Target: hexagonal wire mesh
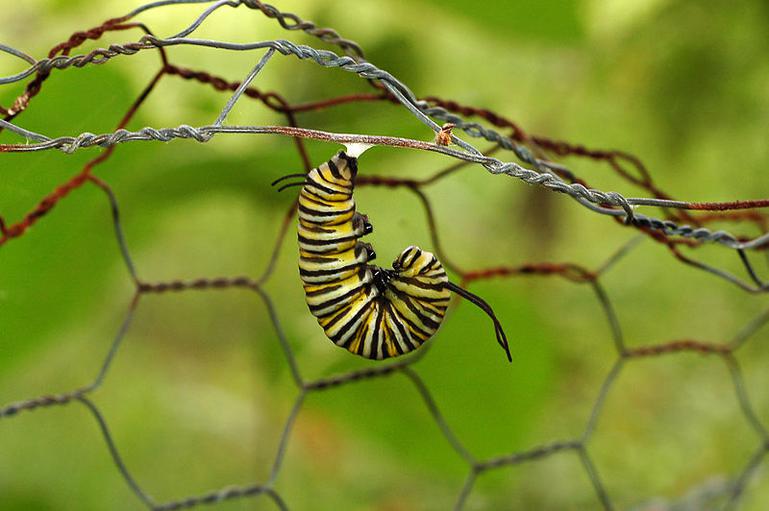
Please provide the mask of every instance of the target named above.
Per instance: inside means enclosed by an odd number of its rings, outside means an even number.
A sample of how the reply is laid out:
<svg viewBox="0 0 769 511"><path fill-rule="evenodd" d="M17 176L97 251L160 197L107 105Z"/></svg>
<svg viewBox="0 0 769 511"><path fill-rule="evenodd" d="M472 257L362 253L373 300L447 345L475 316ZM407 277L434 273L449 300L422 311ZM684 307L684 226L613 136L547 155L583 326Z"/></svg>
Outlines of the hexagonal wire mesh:
<svg viewBox="0 0 769 511"><path fill-rule="evenodd" d="M448 443L467 466L466 482L458 491L455 508L462 509L479 475L502 467L526 463L571 452L576 454L604 509L615 507L596 469L587 448L608 393L623 368L637 359L692 352L719 358L727 366L740 410L757 436L755 452L723 490L728 496L727 509L736 507L747 483L769 451L769 433L758 417L743 384L742 370L735 354L769 318L768 310L750 322L727 343L711 343L688 339L630 348L625 343L620 325L600 279L643 238L664 245L677 260L731 282L749 293L764 293L768 287L759 277L745 252L764 248L769 241L769 233L753 239L741 239L726 232L707 229L708 222L727 219L754 223L766 232L766 217L754 210L768 205L768 200L700 203L673 200L658 187L639 159L625 152L597 150L528 133L498 113L434 96L417 98L408 87L391 74L366 61L361 47L328 28L323 28L257 0L163 0L141 6L123 17L110 19L95 28L75 33L66 41L53 47L47 58L38 60L10 46L0 46L1 51L27 61L29 67L23 72L0 79L2 86L31 78L23 94L10 106L0 110L4 117L0 127L25 137L32 143L0 145L1 152L27 152L59 149L68 153L96 145L104 150L71 179L61 184L18 222L9 223L0 218L0 245L13 241L50 213L77 188L87 185L98 187L109 201L117 244L134 285L133 299L94 381L75 390L20 401L0 408L0 418L6 421L26 411L78 403L87 408L98 425L117 469L140 501L152 510L170 510L257 496L270 498L279 509L289 508L284 498L275 488L292 428L307 395L367 380L402 374L409 380ZM203 143L227 133L292 136L307 171L313 167L304 145L305 139L393 146L441 153L459 161L425 180L366 175L359 176L357 186L401 187L416 195L425 211L433 245L443 264L468 284L478 280L529 275L554 276L589 286L600 304L612 334L616 360L601 384L584 429L578 436L483 460L469 451L441 413L425 381L412 366L428 353L426 348L407 359L311 381L303 377L277 315L275 305L264 286L272 275L280 248L294 218L296 202L286 212L268 264L259 277L203 278L189 281L147 282L138 274L122 231L118 201L110 186L91 171L109 158L117 144L135 141L167 141L178 137ZM257 294L267 309L298 391L283 430L269 477L253 485L227 488L161 503L147 493L125 465L104 415L89 395L104 382L141 299L148 294L164 294L241 287ZM532 263L518 266L473 270L458 268L441 248L431 203L423 189L450 176L467 164L481 165L492 174L505 174L514 179L563 194L596 214L608 215L638 231L639 236L612 254L599 268L591 270L576 264ZM88 133L52 138L25 129L11 122L31 104L52 72L98 64L149 51L160 53L162 66L122 118L114 132L97 135ZM298 127L297 118L303 112L323 110L359 101L390 102L405 109L436 133L442 129L434 120L453 124L464 134L496 144L484 153L452 134L452 145L396 137L341 134ZM124 129L160 80L171 75L233 93L213 125L146 128L134 132ZM275 54L296 57L322 66L342 69L370 81L372 92L345 95L310 103L292 104L275 92L263 92L250 84ZM278 22L286 31L300 30L338 47L345 55L279 40L239 43L191 37L214 11L224 7L252 9ZM185 45L263 53L262 57L241 83L233 83L204 71L179 67L168 60L166 47ZM619 177L649 193L649 198L633 198L594 189L563 165L545 158L547 154L588 158L608 164ZM157 37L138 19L144 11L182 3L211 3L187 29L169 37ZM245 95L285 117L287 126L241 126L224 124L229 113ZM750 280L691 258L683 249L709 244L736 251ZM86 41L100 39L106 32L134 30L146 32L139 40L72 56L72 52ZM663 207L668 217L664 220L638 213L639 206ZM512 151L526 167L492 157L498 150ZM712 212L694 216L689 210ZM477 117L491 127L470 120Z"/></svg>

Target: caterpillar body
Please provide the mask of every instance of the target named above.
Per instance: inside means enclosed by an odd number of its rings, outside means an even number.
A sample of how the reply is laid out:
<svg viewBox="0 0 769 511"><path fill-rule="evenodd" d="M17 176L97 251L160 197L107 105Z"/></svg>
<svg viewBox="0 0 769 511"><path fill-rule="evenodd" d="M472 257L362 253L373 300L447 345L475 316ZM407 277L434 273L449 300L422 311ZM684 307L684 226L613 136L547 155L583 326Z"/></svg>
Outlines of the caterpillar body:
<svg viewBox="0 0 769 511"><path fill-rule="evenodd" d="M374 230L367 216L356 211L353 193L358 167L357 158L341 151L328 161L313 169L307 174L292 174L278 179L273 185L292 177L302 177L301 181L283 185L279 190L294 186L302 186L298 204L299 271L309 309L332 342L362 357L379 360L406 354L418 348L435 334L443 321L453 291L481 307L493 320L497 340L511 360L507 339L497 319L485 301L450 282L444 268L436 256L415 246L409 246L394 261L390 270L369 264L376 256L372 246L359 240Z"/></svg>

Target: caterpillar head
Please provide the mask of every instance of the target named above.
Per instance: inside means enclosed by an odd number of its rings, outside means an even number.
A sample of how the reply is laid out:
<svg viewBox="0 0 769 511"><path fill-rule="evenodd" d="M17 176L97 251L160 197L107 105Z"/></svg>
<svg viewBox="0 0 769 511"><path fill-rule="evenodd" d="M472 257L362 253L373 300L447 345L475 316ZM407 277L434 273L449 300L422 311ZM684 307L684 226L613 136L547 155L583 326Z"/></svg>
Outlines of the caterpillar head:
<svg viewBox="0 0 769 511"><path fill-rule="evenodd" d="M431 253L423 250L415 246L409 246L396 258L392 265L393 269L401 275L406 277L415 276L423 272L428 267L434 264L437 260L435 256Z"/></svg>

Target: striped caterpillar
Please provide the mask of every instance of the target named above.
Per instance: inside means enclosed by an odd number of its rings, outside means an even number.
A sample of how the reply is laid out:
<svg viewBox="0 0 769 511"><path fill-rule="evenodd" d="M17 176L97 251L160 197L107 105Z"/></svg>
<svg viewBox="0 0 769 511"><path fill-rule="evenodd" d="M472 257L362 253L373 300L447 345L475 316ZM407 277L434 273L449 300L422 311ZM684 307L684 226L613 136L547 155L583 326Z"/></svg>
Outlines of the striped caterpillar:
<svg viewBox="0 0 769 511"><path fill-rule="evenodd" d="M309 309L332 342L362 357L379 360L402 355L418 348L436 333L444 317L452 291L480 307L492 319L497 340L506 353L508 360L512 360L506 336L491 308L485 301L449 281L446 272L436 256L415 246L409 246L394 261L390 270L369 264L376 256L372 246L358 240L374 230L367 216L356 211L353 195L355 178L357 174L357 158L342 151L308 173L287 175L273 182L273 186L289 178L302 178L302 181L282 185L278 191L294 186L302 186L298 207L299 268Z"/></svg>

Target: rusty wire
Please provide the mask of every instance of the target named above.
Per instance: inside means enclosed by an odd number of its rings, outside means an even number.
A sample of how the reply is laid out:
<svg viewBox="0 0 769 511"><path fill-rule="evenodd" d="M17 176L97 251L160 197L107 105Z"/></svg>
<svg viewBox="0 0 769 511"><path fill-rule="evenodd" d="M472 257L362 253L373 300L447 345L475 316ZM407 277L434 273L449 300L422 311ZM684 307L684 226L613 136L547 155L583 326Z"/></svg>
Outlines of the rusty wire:
<svg viewBox="0 0 769 511"><path fill-rule="evenodd" d="M625 367L639 359L689 353L719 358L729 374L740 410L757 437L755 451L724 489L729 495L726 509L735 509L749 480L769 452L769 431L759 418L748 395L736 354L769 319L769 310L759 314L729 341L711 343L694 339L678 339L650 345L627 347L614 307L602 283L603 276L645 238L666 247L677 260L727 280L752 293L764 293L767 288L744 251L765 247L768 216L755 209L768 206L768 200L703 203L675 200L658 186L640 159L623 151L595 149L526 132L516 123L495 112L431 95L417 100L404 85L366 61L361 47L332 29L324 28L258 0L159 0L87 30L77 32L50 50L47 58L38 60L13 47L0 45L0 50L31 64L27 70L0 83L8 83L31 77L23 93L8 107L2 107L2 125L38 143L0 146L6 152L101 145L102 152L41 200L38 205L17 222L8 223L0 216L0 246L23 236L74 190L89 184L102 191L110 207L117 246L135 288L125 315L93 380L78 389L23 400L0 407L0 419L6 420L25 412L80 402L95 420L118 471L139 501L152 510L184 509L236 499L264 497L281 509L289 509L289 500L275 489L293 426L308 395L375 378L404 376L413 386L450 447L467 465L467 476L456 497L455 509L463 509L478 477L492 470L572 453L579 460L603 509L615 509L610 491L602 481L588 449L609 392ZM404 359L311 381L304 378L280 322L274 302L265 289L294 216L294 203L282 219L269 261L261 275L152 282L144 281L135 267L121 225L119 204L112 188L92 171L112 155L117 143L129 140L164 140L176 137L193 138L204 143L215 134L228 132L281 134L293 137L305 170L313 167L303 141L309 138L334 141L362 141L438 151L462 160L423 180L361 174L356 185L404 188L417 196L423 208L435 251L448 269L459 275L465 286L480 280L528 276L555 277L590 288L606 319L615 359L599 388L580 434L520 451L483 459L476 457L453 431L414 364L429 355L428 347ZM161 503L151 496L125 465L103 413L89 396L102 386L141 301L145 295L236 289L241 288L257 294L265 306L296 386L296 398L284 425L268 479L244 486L231 486ZM518 265L465 270L453 263L442 247L431 202L425 188L449 177L471 163L481 163L494 173L523 168L491 157L501 149L512 150L521 161L533 166L528 180L591 202L593 211L608 213L642 233L615 251L602 265L592 270L575 263L531 262ZM97 136L89 134L51 139L10 123L27 109L54 69L105 62L118 55L131 55L141 50L157 51L162 65L117 124L115 133ZM169 62L166 46L180 44L219 7L244 5L276 21L286 30L299 30L340 48L347 58L280 40L252 46L269 50L243 82L232 82L203 70L188 69ZM380 101L405 106L430 127L438 127L429 117L453 123L471 137L481 137L497 144L483 153L455 137L463 151L407 139L336 134L299 128L296 116L305 112L330 109L346 103ZM293 105L277 92L263 92L250 83L276 51L318 57L323 65L345 66L368 79L375 90ZM211 127L124 130L161 79L174 76L234 93ZM649 198L628 199L620 195L590 189L586 181L562 164L549 160L548 155L585 158L606 163L620 178L650 194ZM212 3L187 29L168 39L156 38L145 24L131 20L147 10L185 3ZM225 127L222 122L243 95L286 117L287 127ZM748 274L749 282L689 257L681 249L694 249L712 240L736 251ZM89 40L99 40L106 32L135 30L146 34L140 41L93 51L84 56L70 57L71 52ZM717 221L754 224L762 235L750 241L703 227ZM633 211L638 205L659 206L667 219L659 220ZM507 135L469 120L477 117L494 127L509 131ZM695 214L698 209L712 212L704 215Z"/></svg>

